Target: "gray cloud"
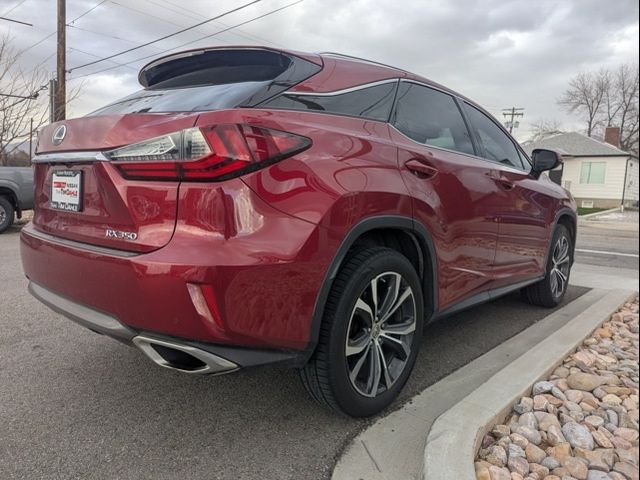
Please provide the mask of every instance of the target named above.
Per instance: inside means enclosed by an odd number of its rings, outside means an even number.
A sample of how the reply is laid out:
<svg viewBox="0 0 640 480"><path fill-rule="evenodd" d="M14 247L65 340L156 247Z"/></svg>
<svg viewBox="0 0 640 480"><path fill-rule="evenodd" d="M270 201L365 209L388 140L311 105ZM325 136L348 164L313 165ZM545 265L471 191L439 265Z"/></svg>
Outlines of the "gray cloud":
<svg viewBox="0 0 640 480"><path fill-rule="evenodd" d="M562 113L555 103L570 77L581 71L632 61L638 57L638 4L636 0L605 2L598 0L487 0L483 1L411 0L388 2L369 0L306 0L299 5L194 45L264 44L306 51L336 51L365 57L399 66L447 85L476 100L496 114L503 108L515 105L527 108L519 137L526 137L526 123L540 117L557 118L576 128L575 120ZM106 2L68 28L68 66L72 67L127 48L171 32L238 5L239 1L181 0L114 0ZM83 95L69 108L73 114L80 115L137 89L136 70L149 60L133 63L132 68L122 67L70 83L83 82ZM18 49L26 48L55 30L55 2L48 0L29 0L11 13L12 17L34 23L33 29L0 22L0 28L11 36ZM259 4L193 31L114 59L118 63L128 62L203 36L286 4L293 0L265 0ZM30 69L53 54L56 40L54 36L22 55L23 68ZM67 0L69 20L95 5L99 0ZM116 65L105 62L72 73L71 78ZM0 14L16 4L18 0L0 0ZM54 68L55 56L42 64L51 72Z"/></svg>

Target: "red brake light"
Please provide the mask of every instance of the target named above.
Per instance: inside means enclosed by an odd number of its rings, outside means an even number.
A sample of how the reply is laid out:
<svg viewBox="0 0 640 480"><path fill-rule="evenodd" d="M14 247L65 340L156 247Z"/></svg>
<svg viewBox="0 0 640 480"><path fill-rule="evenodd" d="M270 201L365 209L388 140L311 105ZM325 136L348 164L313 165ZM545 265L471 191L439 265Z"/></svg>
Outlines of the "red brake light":
<svg viewBox="0 0 640 480"><path fill-rule="evenodd" d="M136 144L120 148L106 153L126 179L147 180L210 181L220 181L239 176L260 169L301 152L311 146L311 140L305 137L282 131L241 124L224 124L208 127L194 128L152 139Z"/></svg>

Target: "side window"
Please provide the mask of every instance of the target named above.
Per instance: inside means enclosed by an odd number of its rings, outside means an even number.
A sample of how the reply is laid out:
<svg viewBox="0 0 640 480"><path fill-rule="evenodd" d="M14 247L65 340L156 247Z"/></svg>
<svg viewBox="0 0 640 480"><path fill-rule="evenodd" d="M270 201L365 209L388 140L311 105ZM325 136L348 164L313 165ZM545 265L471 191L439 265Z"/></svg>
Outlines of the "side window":
<svg viewBox="0 0 640 480"><path fill-rule="evenodd" d="M391 82L385 84L369 87L338 95L301 95L293 93L284 93L260 105L269 108L279 108L295 110L304 110L321 111L378 120L386 122L389 117L393 102L394 93L397 83Z"/></svg>
<svg viewBox="0 0 640 480"><path fill-rule="evenodd" d="M524 169L520 156L516 147L510 138L486 115L477 109L465 103L464 108L472 126L475 130L478 138L484 151L483 156L485 159L520 169Z"/></svg>
<svg viewBox="0 0 640 480"><path fill-rule="evenodd" d="M452 96L424 86L408 82L402 82L399 87L395 111L392 118L392 124L401 132L417 142L469 154L475 154L470 136L458 107Z"/></svg>

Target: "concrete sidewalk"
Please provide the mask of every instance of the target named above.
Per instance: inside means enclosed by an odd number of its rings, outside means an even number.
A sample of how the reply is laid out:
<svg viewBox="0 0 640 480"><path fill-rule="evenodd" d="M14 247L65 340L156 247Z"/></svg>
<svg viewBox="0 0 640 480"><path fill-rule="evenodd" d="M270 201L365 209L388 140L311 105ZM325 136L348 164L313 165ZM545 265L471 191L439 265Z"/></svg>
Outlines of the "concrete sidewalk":
<svg viewBox="0 0 640 480"><path fill-rule="evenodd" d="M638 231L639 227L639 212L628 210L624 212L616 211L599 212L599 213L582 216L578 218L578 227L583 226L587 226L596 228L611 229L627 231Z"/></svg>
<svg viewBox="0 0 640 480"><path fill-rule="evenodd" d="M616 289L639 291L639 271L634 269L616 268L576 263L572 268L570 282L573 285L591 288Z"/></svg>
<svg viewBox="0 0 640 480"><path fill-rule="evenodd" d="M638 272L634 270L575 264L571 276L571 284L594 289L457 371L430 387L412 399L402 408L379 420L355 438L345 450L334 469L332 480L360 479L365 480L415 479L420 477L423 463L424 448L427 436L435 420L452 406L479 387L500 370L550 336L565 324L602 299L612 290L638 291Z"/></svg>

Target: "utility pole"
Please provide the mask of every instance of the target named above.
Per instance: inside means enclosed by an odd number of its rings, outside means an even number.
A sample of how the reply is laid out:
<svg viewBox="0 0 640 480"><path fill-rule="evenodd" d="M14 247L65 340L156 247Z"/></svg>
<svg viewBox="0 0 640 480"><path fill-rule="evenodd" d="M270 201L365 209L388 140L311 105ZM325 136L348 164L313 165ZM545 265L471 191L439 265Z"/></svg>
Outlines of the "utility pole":
<svg viewBox="0 0 640 480"><path fill-rule="evenodd" d="M48 86L49 94L49 123L52 123L56 121L55 116L56 104L57 86L57 82L55 78L51 78L49 81L49 88Z"/></svg>
<svg viewBox="0 0 640 480"><path fill-rule="evenodd" d="M511 107L510 109L502 109L504 119L511 118L505 122L508 127L509 133L513 133L513 127L518 128L518 122L515 122L515 118L519 117L523 117L524 113L523 114L524 108Z"/></svg>
<svg viewBox="0 0 640 480"><path fill-rule="evenodd" d="M30 125L29 144L29 159L31 163L33 157L32 153L33 143L33 118L31 118L30 121Z"/></svg>
<svg viewBox="0 0 640 480"><path fill-rule="evenodd" d="M54 122L66 119L66 0L57 0L57 74L53 116Z"/></svg>

